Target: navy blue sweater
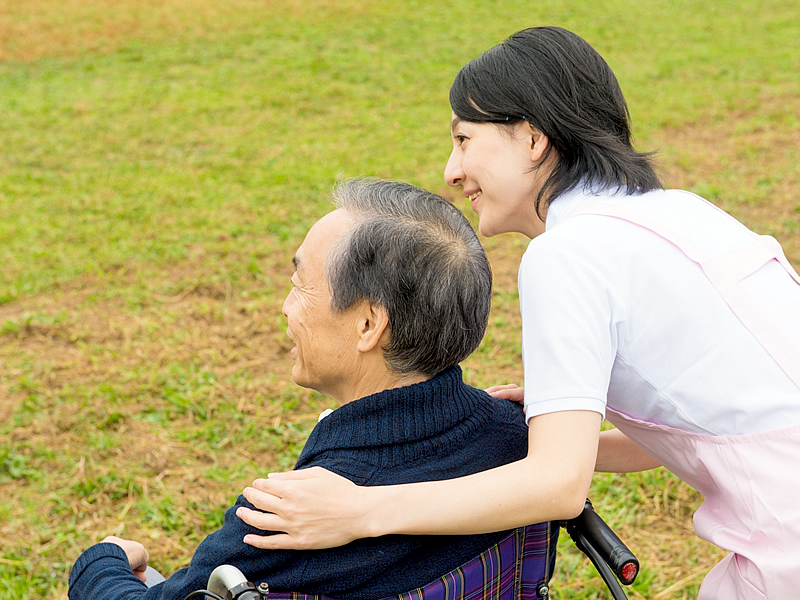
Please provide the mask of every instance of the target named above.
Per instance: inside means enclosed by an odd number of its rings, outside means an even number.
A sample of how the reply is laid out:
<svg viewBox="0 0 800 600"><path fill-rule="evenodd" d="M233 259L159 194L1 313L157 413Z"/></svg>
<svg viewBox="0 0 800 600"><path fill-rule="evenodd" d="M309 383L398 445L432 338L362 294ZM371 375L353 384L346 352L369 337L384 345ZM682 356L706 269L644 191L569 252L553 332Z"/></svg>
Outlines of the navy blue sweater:
<svg viewBox="0 0 800 600"><path fill-rule="evenodd" d="M363 486L384 485L456 478L522 459L527 453L527 430L521 408L514 403L496 399L463 383L457 366L428 381L375 394L344 405L322 420L311 433L295 467L322 466ZM394 535L358 540L339 548L311 551L262 551L241 542L247 533L261 533L234 516L237 506L252 506L240 495L235 506L226 512L223 528L208 536L198 547L188 568L180 569L165 582L149 589L133 575L123 550L114 544L102 543L91 547L79 557L70 574L69 593L70 600L153 599L182 600L189 592L205 588L211 571L220 564L233 564L255 583L268 582L271 591L296 591L333 596L345 600L367 600L398 594L429 583L475 556L504 537L506 532L468 536L406 536Z"/></svg>

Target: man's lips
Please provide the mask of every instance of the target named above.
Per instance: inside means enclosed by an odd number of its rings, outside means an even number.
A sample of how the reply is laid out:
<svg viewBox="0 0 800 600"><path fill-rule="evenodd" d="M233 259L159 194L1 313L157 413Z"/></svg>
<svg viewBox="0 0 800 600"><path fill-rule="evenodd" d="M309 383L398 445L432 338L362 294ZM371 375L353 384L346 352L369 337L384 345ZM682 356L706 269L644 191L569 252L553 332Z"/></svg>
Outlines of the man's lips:
<svg viewBox="0 0 800 600"><path fill-rule="evenodd" d="M287 337L289 337L290 341L294 344L290 351L290 355L293 359L296 356L297 352L297 347L291 334L290 329L289 331L287 327Z"/></svg>

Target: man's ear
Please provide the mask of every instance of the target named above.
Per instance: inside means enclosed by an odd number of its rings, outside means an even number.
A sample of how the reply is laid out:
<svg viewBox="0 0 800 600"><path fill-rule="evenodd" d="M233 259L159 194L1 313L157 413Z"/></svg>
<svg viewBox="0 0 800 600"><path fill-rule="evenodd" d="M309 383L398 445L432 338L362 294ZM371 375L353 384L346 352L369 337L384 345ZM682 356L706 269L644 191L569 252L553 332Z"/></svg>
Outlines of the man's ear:
<svg viewBox="0 0 800 600"><path fill-rule="evenodd" d="M359 340L357 346L358 351L363 352L369 352L376 348L381 347L384 334L388 334L389 330L389 319L387 310L382 306L374 305L365 301L359 310L360 314L357 323Z"/></svg>
<svg viewBox="0 0 800 600"><path fill-rule="evenodd" d="M530 154L531 160L535 163L540 163L547 157L550 146L549 138L540 130L530 123L527 123L529 128L528 134L530 137Z"/></svg>

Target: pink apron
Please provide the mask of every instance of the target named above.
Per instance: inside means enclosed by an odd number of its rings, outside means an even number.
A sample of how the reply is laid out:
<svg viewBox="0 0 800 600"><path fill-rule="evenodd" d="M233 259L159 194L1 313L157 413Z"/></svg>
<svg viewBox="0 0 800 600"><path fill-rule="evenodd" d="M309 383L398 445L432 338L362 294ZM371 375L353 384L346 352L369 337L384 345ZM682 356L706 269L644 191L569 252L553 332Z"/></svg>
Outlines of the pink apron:
<svg viewBox="0 0 800 600"><path fill-rule="evenodd" d="M719 436L686 432L671 427L641 421L608 408L608 419L644 450L704 496L704 502L693 516L697 536L732 552L709 572L700 589L699 600L781 600L800 599L800 426L747 435ZM753 234L752 241L721 257L711 258L692 244L646 216L622 207L606 204L593 204L568 215L593 214L622 219L652 231L677 247L701 268L734 313L800 389L800 348L785 337L775 322L754 303L737 283L772 260L777 260L799 285L800 279L786 259L777 241L770 237Z"/></svg>

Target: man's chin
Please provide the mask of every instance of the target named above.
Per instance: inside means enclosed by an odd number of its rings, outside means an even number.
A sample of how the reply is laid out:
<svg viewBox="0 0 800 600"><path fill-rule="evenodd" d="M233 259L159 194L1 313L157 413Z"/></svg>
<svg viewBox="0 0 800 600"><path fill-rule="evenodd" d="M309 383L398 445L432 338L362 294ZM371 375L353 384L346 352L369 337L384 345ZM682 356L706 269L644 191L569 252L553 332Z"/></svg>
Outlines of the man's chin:
<svg viewBox="0 0 800 600"><path fill-rule="evenodd" d="M297 385L304 388L308 388L309 387L307 378L303 376L303 374L298 370L296 362L291 374L292 381Z"/></svg>

